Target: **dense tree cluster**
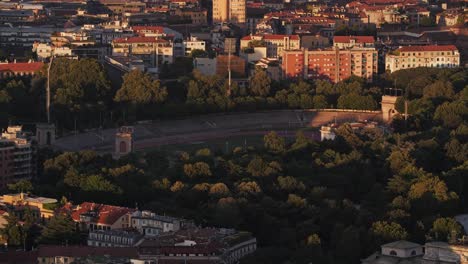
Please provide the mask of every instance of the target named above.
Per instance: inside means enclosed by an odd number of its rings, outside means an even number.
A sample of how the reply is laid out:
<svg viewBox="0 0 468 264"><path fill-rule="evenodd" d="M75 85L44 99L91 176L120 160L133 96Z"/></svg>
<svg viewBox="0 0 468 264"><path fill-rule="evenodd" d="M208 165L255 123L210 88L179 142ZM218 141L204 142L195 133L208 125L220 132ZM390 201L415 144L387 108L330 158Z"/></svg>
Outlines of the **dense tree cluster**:
<svg viewBox="0 0 468 264"><path fill-rule="evenodd" d="M468 206L467 158L468 154L468 85L466 71L455 69L414 69L394 73L383 78L381 87L391 84L403 89L408 102L409 119L398 116L393 123L393 133L385 134L380 131L367 130L357 133L348 125L339 127L335 141L314 142L298 132L295 142L287 141L274 132L267 134L261 147L239 147L228 153L203 148L193 153L181 152L176 155L156 151L132 154L119 160L113 160L110 155L98 155L93 151L50 153L43 165L39 181L34 183L34 193L57 198L65 196L75 202L90 201L142 208L172 215L195 219L199 224L238 228L250 231L258 238L259 248L254 255L246 259L245 263L359 263L359 259L377 250L380 244L399 239L407 239L422 243L430 239L453 241L463 234L463 230L452 218ZM226 97L226 82L215 77L206 77L196 73L187 82L188 87L185 105L201 111L217 111L221 109L259 108L268 106L302 108L345 107L359 109L371 109L377 107L376 99L382 91L354 77L334 85L320 80L313 82L299 81L286 88L265 79L265 75L259 71L252 77L250 90L233 84L230 98ZM149 89L155 106L168 107L163 90L159 84L138 73L133 72L126 76L127 81L113 98L122 98L121 103L129 104L137 98L130 99L131 89L141 89L128 83L132 75L141 76L136 80ZM52 241L69 237L72 242L75 233L57 234L53 226L43 230L41 238ZM2 231L14 243L19 244L24 235L21 229L12 225ZM57 225L68 226L65 218L55 220ZM403 99L398 104L398 110L403 114L404 104ZM30 188L26 182L10 188ZM70 105L81 106L80 102L72 98ZM8 93L1 101L6 101L12 95ZM86 88L87 82L83 81L79 84Z"/></svg>
<svg viewBox="0 0 468 264"><path fill-rule="evenodd" d="M187 62L178 60L172 65L162 65L161 77L172 79L163 84L149 74L134 70L124 75L120 87L118 82L111 82L106 70L102 65L93 59L71 60L60 58L54 60L51 70L52 118L59 128L72 129L93 128L156 118L202 113L264 109L299 108L341 108L375 110L382 90L356 77L334 84L324 80L308 81L300 80L284 82L276 82L270 79L265 71L257 69L245 85L233 81L230 87L227 80L218 76L205 76L190 67L186 66ZM7 126L8 120L31 121L45 121L45 92L47 72L46 65L39 75L33 78L9 78L0 80L0 115L2 122L0 126ZM432 97L442 93L445 97L454 95L440 90L440 86L445 87L446 83L435 83L432 88L428 87L427 95Z"/></svg>

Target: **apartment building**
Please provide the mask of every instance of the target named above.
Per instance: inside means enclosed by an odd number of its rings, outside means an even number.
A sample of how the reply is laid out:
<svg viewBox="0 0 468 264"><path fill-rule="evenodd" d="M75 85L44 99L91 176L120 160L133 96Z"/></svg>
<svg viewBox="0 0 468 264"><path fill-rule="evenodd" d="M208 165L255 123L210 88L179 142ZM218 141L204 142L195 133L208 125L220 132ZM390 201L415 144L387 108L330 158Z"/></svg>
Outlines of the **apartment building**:
<svg viewBox="0 0 468 264"><path fill-rule="evenodd" d="M189 18L191 20L191 24L196 25L206 25L207 23L207 10L202 8L177 8L175 11L175 15L185 18Z"/></svg>
<svg viewBox="0 0 468 264"><path fill-rule="evenodd" d="M246 0L213 0L213 23L219 23L228 22L236 24L244 24L246 21Z"/></svg>
<svg viewBox="0 0 468 264"><path fill-rule="evenodd" d="M318 78L327 79L335 83L346 79L354 75L364 78L371 82L373 77L378 71L378 51L374 48L357 48L347 49L329 48L331 49L305 50L284 51L282 60L283 76L287 78Z"/></svg>
<svg viewBox="0 0 468 264"><path fill-rule="evenodd" d="M143 235L137 232L124 230L96 230L94 231L90 231L88 235L87 244L88 246L99 247L133 247L143 240Z"/></svg>
<svg viewBox="0 0 468 264"><path fill-rule="evenodd" d="M56 199L44 197L35 196L24 193L18 193L14 194L6 194L0 197L0 204L2 204L13 207L13 212L14 210L16 215L20 211L24 211L25 207L30 208L35 217L44 219L48 219L54 216L54 209L58 201Z"/></svg>
<svg viewBox="0 0 468 264"><path fill-rule="evenodd" d="M137 230L146 236L155 236L163 232L177 231L181 229L194 226L193 221L189 221L184 219L167 216L162 215L158 215L152 212L148 211L135 211L131 216L131 227Z"/></svg>
<svg viewBox="0 0 468 264"><path fill-rule="evenodd" d="M10 126L2 134L0 141L0 188L5 188L8 184L24 179L30 179L36 175L36 165L35 154L36 150L32 143L30 136L23 132L21 126Z"/></svg>
<svg viewBox="0 0 468 264"><path fill-rule="evenodd" d="M267 49L267 57L272 58L277 58L282 56L284 50L296 50L300 49L300 39L298 35L285 35L270 34L266 35L252 35L241 38L241 49L247 48L255 46L265 46Z"/></svg>
<svg viewBox="0 0 468 264"><path fill-rule="evenodd" d="M163 39L155 37L131 37L127 38L115 39L112 44L112 56L128 56L130 55L138 57L143 60L144 63L153 67L157 67L165 63L173 64L173 42Z"/></svg>
<svg viewBox="0 0 468 264"><path fill-rule="evenodd" d="M245 77L246 73L246 62L244 59L234 55L218 55L216 58L216 74L223 77L227 77L228 75L228 66L230 63L230 66L232 77Z"/></svg>
<svg viewBox="0 0 468 264"><path fill-rule="evenodd" d="M333 41L333 46L342 49L357 47L360 48L371 48L375 47L375 40L373 36L334 36Z"/></svg>
<svg viewBox="0 0 468 264"><path fill-rule="evenodd" d="M394 51L387 54L385 60L386 70L392 72L400 70L421 67L448 68L460 67L460 53L456 46L452 45L430 45L428 46L411 46L401 47Z"/></svg>
<svg viewBox="0 0 468 264"><path fill-rule="evenodd" d="M186 56L190 55L193 50L200 50L205 51L206 49L206 45L205 41L197 39L196 37L191 37L188 39L183 41L184 51Z"/></svg>

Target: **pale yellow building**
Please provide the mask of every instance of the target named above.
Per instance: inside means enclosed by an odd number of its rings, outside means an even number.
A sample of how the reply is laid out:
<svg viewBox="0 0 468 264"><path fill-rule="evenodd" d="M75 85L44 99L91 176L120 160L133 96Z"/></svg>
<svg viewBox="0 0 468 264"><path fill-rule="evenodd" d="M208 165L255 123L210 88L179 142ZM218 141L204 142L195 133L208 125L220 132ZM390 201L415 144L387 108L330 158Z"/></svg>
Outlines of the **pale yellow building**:
<svg viewBox="0 0 468 264"><path fill-rule="evenodd" d="M56 199L43 197L37 197L33 196L23 193L19 193L15 194L6 194L0 197L0 203L6 204L19 207L26 206L32 209L37 212L37 216L46 219L50 218L55 215L53 210L56 205L58 201Z"/></svg>
<svg viewBox="0 0 468 264"><path fill-rule="evenodd" d="M215 23L228 22L236 24L244 24L246 21L246 0L213 0L213 22Z"/></svg>
<svg viewBox="0 0 468 264"><path fill-rule="evenodd" d="M460 54L455 45L433 45L431 46L412 46L402 47L386 55L385 61L386 65L386 70L392 72L399 70L421 67L448 68L455 68L460 66Z"/></svg>

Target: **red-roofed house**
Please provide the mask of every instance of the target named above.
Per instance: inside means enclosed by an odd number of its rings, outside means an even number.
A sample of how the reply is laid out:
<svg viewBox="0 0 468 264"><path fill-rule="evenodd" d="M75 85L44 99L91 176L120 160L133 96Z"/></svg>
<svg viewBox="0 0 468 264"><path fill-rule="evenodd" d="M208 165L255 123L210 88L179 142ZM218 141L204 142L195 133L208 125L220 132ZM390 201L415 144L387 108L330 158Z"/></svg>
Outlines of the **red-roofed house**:
<svg viewBox="0 0 468 264"><path fill-rule="evenodd" d="M265 35L250 35L242 38L241 41L241 46L240 44L241 49L250 47L252 45L256 46L259 45L263 46L263 45L267 47L267 57L272 58L277 58L282 56L284 50L295 50L300 49L300 39L298 35L286 35L269 34Z"/></svg>
<svg viewBox="0 0 468 264"><path fill-rule="evenodd" d="M457 48L453 45L431 45L429 46L410 46L402 47L386 55L386 70L392 72L404 69L423 67L450 68L460 67L460 54Z"/></svg>
<svg viewBox="0 0 468 264"><path fill-rule="evenodd" d="M137 34L140 36L156 37L160 37L165 36L164 27L160 26L133 26L131 29Z"/></svg>
<svg viewBox="0 0 468 264"><path fill-rule="evenodd" d="M375 45L375 40L373 36L334 36L333 40L334 46L334 47L338 47L340 49L357 47L362 48L373 48Z"/></svg>
<svg viewBox="0 0 468 264"><path fill-rule="evenodd" d="M85 202L73 209L71 213L72 219L76 222L80 223L81 227L86 229L93 230L102 230L121 229L130 227L130 222L131 214L136 210L131 208Z"/></svg>
<svg viewBox="0 0 468 264"><path fill-rule="evenodd" d="M121 38L115 39L112 43L112 52L113 56L128 56L130 55L135 56L143 60L144 63L153 67L158 65L162 65L164 62L171 63L173 62L173 43L167 40L155 37L130 37L126 38Z"/></svg>
<svg viewBox="0 0 468 264"><path fill-rule="evenodd" d="M31 62L19 63L13 62L15 63L0 63L0 79L15 76L32 76L42 69L44 63L40 62Z"/></svg>

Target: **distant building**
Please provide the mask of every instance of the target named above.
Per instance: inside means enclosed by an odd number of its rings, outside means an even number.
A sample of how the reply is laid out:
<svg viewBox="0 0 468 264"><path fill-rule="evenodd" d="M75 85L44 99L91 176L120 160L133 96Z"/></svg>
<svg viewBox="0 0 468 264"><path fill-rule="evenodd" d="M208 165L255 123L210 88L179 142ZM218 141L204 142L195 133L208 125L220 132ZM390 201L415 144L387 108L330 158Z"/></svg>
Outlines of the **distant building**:
<svg viewBox="0 0 468 264"><path fill-rule="evenodd" d="M216 65L216 74L222 77L226 77L228 76L228 72L229 64L231 65L230 66L232 77L244 77L246 74L246 62L244 59L234 55L218 55L216 59L217 60Z"/></svg>
<svg viewBox="0 0 468 264"><path fill-rule="evenodd" d="M90 231L88 235L87 244L88 246L99 247L134 247L138 245L138 243L142 241L143 235L137 232L128 231L124 230L120 230L98 230Z"/></svg>
<svg viewBox="0 0 468 264"><path fill-rule="evenodd" d="M44 63L40 62L33 62L29 61L31 62L0 62L0 79L5 78L17 76L29 76L31 77L37 74L43 67Z"/></svg>
<svg viewBox="0 0 468 264"><path fill-rule="evenodd" d="M282 62L283 76L286 78L298 78L311 79L320 78L329 80L335 83L346 79L354 75L365 79L371 82L378 71L378 51L374 48L359 48L345 49L332 48L328 49L304 50L284 51Z"/></svg>
<svg viewBox="0 0 468 264"><path fill-rule="evenodd" d="M183 219L167 216L158 215L149 211L135 211L131 216L131 227L134 228L144 235L155 236L163 232L177 231L183 228L193 227L194 226L193 222Z"/></svg>
<svg viewBox="0 0 468 264"><path fill-rule="evenodd" d="M281 68L278 59L264 58L255 63L255 67L259 67L265 70L267 74L272 80L276 81L280 81L282 75L281 72ZM253 72L255 69L252 69ZM252 75L254 73L252 72L251 72Z"/></svg>
<svg viewBox="0 0 468 264"><path fill-rule="evenodd" d="M361 48L374 48L375 46L375 40L373 36L334 36L333 41L333 46L342 49L352 48L356 47Z"/></svg>
<svg viewBox="0 0 468 264"><path fill-rule="evenodd" d="M454 45L432 45L428 46L412 46L402 47L394 51L387 54L385 60L386 70L392 72L404 69L408 69L420 67L447 68L455 68L460 66L460 53Z"/></svg>
<svg viewBox="0 0 468 264"><path fill-rule="evenodd" d="M125 38L115 39L112 44L112 56L135 56L141 58L145 64L155 67L164 63L173 63L173 43L167 40L155 37L131 37Z"/></svg>
<svg viewBox="0 0 468 264"><path fill-rule="evenodd" d="M272 58L277 58L282 56L283 51L290 50L296 50L300 48L300 39L298 35L277 35L270 34L266 35L252 35L241 38L241 46L240 44L241 49L250 47L255 46L263 46L267 47L267 57Z"/></svg>
<svg viewBox="0 0 468 264"><path fill-rule="evenodd" d="M213 0L213 23L221 23L225 22L237 24L244 24L246 21L246 0Z"/></svg>
<svg viewBox="0 0 468 264"><path fill-rule="evenodd" d="M58 201L56 199L44 197L39 197L31 195L24 193L18 193L16 194L6 194L0 197L0 204L8 205L13 207L13 211L24 210L25 207L29 207L38 219L39 218L46 219L50 218L54 216L54 210L56 205Z"/></svg>
<svg viewBox="0 0 468 264"><path fill-rule="evenodd" d="M186 56L190 55L193 50L200 50L205 51L206 49L206 45L205 41L197 39L196 37L192 37L188 39L183 41L184 48L184 52Z"/></svg>
<svg viewBox="0 0 468 264"><path fill-rule="evenodd" d="M175 15L185 18L189 18L191 20L191 24L198 25L206 25L207 23L207 11L206 9L198 8L178 8L176 9L175 10Z"/></svg>
<svg viewBox="0 0 468 264"><path fill-rule="evenodd" d="M9 184L24 179L32 179L36 174L36 149L31 139L31 136L23 132L21 126L10 126L2 134L0 140L0 166L0 188L5 188Z"/></svg>
<svg viewBox="0 0 468 264"><path fill-rule="evenodd" d="M131 258L138 258L138 253L136 248L122 247L113 248L105 247L74 246L67 246L59 245L61 246L49 245L40 245L34 253L37 257L33 263L58 263L62 264L71 263L96 263L96 259L98 259L104 263L113 263L118 264L129 263ZM23 253L28 255L28 252ZM23 262L15 262L18 263L25 263Z"/></svg>
<svg viewBox="0 0 468 264"><path fill-rule="evenodd" d="M420 263L421 258L424 253L423 246L419 244L407 241L401 240L383 245L381 247L381 251L375 253L367 258L362 260L362 264L369 264L392 263L402 263L415 264ZM406 262L400 262L404 260Z"/></svg>
<svg viewBox="0 0 468 264"><path fill-rule="evenodd" d="M124 229L130 227L130 223L131 215L135 210L130 208L85 202L70 209L72 218L75 222L79 223L80 229L93 231L94 230L105 230Z"/></svg>
<svg viewBox="0 0 468 264"><path fill-rule="evenodd" d="M331 45L329 39L329 38L316 34L318 35L305 35L301 37L301 48L308 49L312 49L325 48L330 46Z"/></svg>
<svg viewBox="0 0 468 264"><path fill-rule="evenodd" d="M217 59L215 58L207 58L199 57L193 59L194 68L204 75L211 76L215 75L216 74L217 64Z"/></svg>
<svg viewBox="0 0 468 264"><path fill-rule="evenodd" d="M419 244L401 240L382 245L381 250L362 260L362 264L400 263L411 264L456 264L454 263L464 264L468 263L466 260L466 254L468 254L468 246L462 243L460 244L451 244L444 242L428 242L423 246Z"/></svg>
<svg viewBox="0 0 468 264"><path fill-rule="evenodd" d="M250 48L243 48L241 51L240 56L245 59L248 63L252 62L256 62L264 58L267 58L267 48L265 47L254 47Z"/></svg>

